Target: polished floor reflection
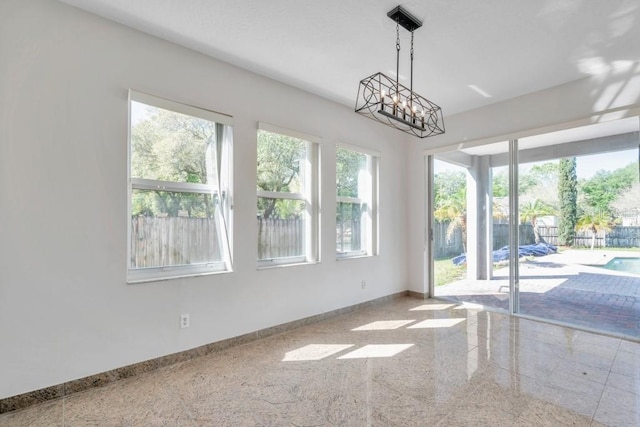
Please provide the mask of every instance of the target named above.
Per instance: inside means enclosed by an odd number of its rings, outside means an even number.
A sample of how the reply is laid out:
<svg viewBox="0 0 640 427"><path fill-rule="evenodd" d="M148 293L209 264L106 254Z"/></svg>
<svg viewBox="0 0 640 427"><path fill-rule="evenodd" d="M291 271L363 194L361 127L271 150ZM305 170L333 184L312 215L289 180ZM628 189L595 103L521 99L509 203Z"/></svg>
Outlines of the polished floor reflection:
<svg viewBox="0 0 640 427"><path fill-rule="evenodd" d="M640 344L468 307L444 301L401 298L175 365L55 401L0 416L0 425L15 426L155 425L214 426L290 425L301 426L387 426L476 425L541 426L640 425Z"/></svg>

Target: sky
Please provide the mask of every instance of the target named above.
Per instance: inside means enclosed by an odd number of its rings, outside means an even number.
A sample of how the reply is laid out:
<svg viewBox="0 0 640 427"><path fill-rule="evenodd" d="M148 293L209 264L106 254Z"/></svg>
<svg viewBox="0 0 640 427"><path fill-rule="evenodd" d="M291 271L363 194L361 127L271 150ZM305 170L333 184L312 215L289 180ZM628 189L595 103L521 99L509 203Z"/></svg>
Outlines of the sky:
<svg viewBox="0 0 640 427"><path fill-rule="evenodd" d="M612 171L624 167L633 162L638 162L638 150L627 150L625 151L598 154L586 156L577 157L577 173L578 179L589 178L593 176L597 171L602 170Z"/></svg>

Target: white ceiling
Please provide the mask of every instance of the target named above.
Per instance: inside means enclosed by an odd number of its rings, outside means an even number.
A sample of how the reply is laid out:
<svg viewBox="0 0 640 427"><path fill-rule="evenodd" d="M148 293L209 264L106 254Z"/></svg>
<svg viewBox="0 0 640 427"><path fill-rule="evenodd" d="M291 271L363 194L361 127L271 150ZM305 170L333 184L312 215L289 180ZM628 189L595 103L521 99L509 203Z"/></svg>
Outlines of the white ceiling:
<svg viewBox="0 0 640 427"><path fill-rule="evenodd" d="M441 106L446 116L572 81L594 74L637 66L640 59L640 2L635 0L411 0L400 4L424 23L415 33L414 90ZM72 5L349 106L354 107L359 80L380 71L395 76L395 24L385 14L399 4L396 0L112 0L60 0ZM400 70L401 82L408 84L409 34L401 28L402 60Z"/></svg>

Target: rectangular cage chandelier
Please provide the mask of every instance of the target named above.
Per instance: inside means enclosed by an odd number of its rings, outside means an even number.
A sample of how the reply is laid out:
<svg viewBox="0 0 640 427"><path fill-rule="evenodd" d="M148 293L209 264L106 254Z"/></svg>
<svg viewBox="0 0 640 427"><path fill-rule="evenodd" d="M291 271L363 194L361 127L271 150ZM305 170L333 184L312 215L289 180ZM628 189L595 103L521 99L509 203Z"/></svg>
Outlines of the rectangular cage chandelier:
<svg viewBox="0 0 640 427"><path fill-rule="evenodd" d="M401 7L397 6L386 14L396 23L396 51L397 55L396 68L396 78L399 79L399 66L400 48L399 27L401 26L411 33L411 46L410 55L411 63L410 84L409 88L380 72L367 77L360 81L356 103L355 112L412 135L423 138L445 133L442 111L439 106L413 91L413 31L422 26L421 22Z"/></svg>

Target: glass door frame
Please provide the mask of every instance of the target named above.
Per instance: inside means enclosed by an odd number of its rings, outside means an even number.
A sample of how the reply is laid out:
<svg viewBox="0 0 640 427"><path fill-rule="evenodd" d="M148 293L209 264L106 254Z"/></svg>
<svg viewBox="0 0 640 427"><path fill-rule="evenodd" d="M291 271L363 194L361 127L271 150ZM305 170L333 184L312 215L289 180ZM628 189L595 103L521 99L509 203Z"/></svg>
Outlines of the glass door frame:
<svg viewBox="0 0 640 427"><path fill-rule="evenodd" d="M509 249L509 303L508 312L526 318L548 321L561 325L589 331L602 332L597 326L579 326L560 319L555 319L529 314L526 307L520 307L520 274L518 249L520 245L519 180L520 161L531 162L570 157L591 156L597 154L637 149L640 154L640 115L612 119L601 122L568 123L536 134L525 132L532 135L501 140L508 145L508 152L501 156L502 165L508 159ZM424 150L425 192L424 276L424 288L429 298L435 298L434 255L436 248L434 240L434 161L439 154L455 152L455 148L441 147L436 150ZM590 131L589 126L600 126L592 136L585 133ZM547 140L551 134L556 141L550 145ZM466 148L475 148L483 145L470 145ZM576 135L567 136L571 131L576 131ZM622 125L614 125L619 119ZM488 141L486 145L497 144ZM613 129L619 133L609 133ZM526 314L522 314L521 308L525 310ZM636 125L632 126L635 119Z"/></svg>
<svg viewBox="0 0 640 427"><path fill-rule="evenodd" d="M518 170L519 166L518 159L518 139L509 140L509 242L509 314L515 314L519 312L519 228L519 213L518 208L519 204L518 191L519 179Z"/></svg>
<svg viewBox="0 0 640 427"><path fill-rule="evenodd" d="M508 140L509 146L509 263L509 314L515 314L519 313L519 261L518 250L510 250L519 247L518 176L518 139ZM436 153L424 154L425 186L425 211L424 256L424 287L427 291L427 298L435 298L434 255L434 234L433 230L434 224L434 162ZM486 258L491 256L487 254L482 255ZM491 272L486 279L490 279Z"/></svg>
<svg viewBox="0 0 640 427"><path fill-rule="evenodd" d="M426 190L425 201L425 221L424 244L425 250L424 252L425 258L423 263L424 267L424 272L423 276L425 281L424 287L427 291L427 298L434 298L435 294L434 255L434 234L433 230L434 218L434 211L433 207L434 203L434 154L424 155L425 185Z"/></svg>

